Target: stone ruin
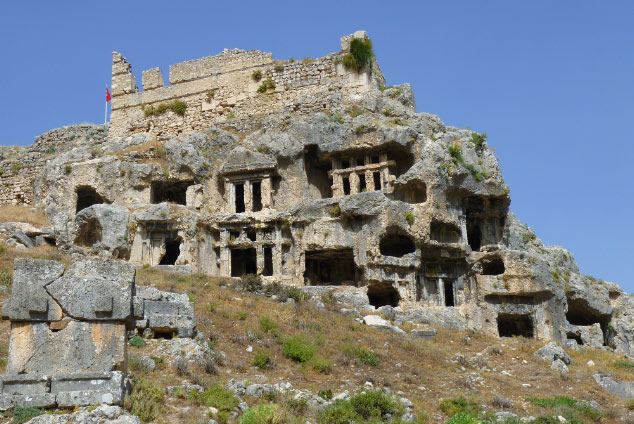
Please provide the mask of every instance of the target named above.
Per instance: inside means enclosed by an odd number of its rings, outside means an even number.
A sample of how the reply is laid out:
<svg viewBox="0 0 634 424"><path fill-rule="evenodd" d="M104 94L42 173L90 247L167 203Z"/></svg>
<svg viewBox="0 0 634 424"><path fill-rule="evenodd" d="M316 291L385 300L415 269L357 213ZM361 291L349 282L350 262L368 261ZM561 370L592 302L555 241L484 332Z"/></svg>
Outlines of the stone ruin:
<svg viewBox="0 0 634 424"><path fill-rule="evenodd" d="M46 407L66 407L99 404L121 404L127 389L127 329L133 325L134 267L126 262L103 262L75 257L69 269L62 263L50 260L16 259L14 267L14 280L11 296L2 308L2 318L12 321L6 376L0 377L0 409L5 410L17 406Z"/></svg>
<svg viewBox="0 0 634 424"><path fill-rule="evenodd" d="M59 148L31 174L28 203L44 208L53 228L50 236L61 249L99 258L126 261L135 266L145 266L224 277L258 274L265 283L277 282L310 291L331 290L335 297L361 308L377 309L411 322L483 331L494 336L521 336L576 345L580 344L634 353L634 299L615 284L582 275L569 251L557 246L546 246L508 210L511 200L495 156L484 135L444 124L437 116L418 112L410 84L388 87L374 57L357 70L343 65L354 41L369 39L363 31L341 38L341 50L321 58L299 61L276 61L269 52L226 50L217 55L170 66L168 87L159 68L143 72L143 90L138 89L131 65L120 53L113 53L111 119L105 134L103 127L58 129L37 139L45 147L59 140ZM189 333L188 307L162 307L163 295L146 292L135 302L134 320L141 331ZM7 174L2 178L6 185L26 185Z"/></svg>

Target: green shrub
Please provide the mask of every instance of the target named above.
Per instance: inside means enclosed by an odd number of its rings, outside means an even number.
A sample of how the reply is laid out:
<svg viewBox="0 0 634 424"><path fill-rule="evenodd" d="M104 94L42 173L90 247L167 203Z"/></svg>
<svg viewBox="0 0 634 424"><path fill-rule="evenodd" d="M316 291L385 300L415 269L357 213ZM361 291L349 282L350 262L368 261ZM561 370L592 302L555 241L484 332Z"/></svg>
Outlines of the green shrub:
<svg viewBox="0 0 634 424"><path fill-rule="evenodd" d="M446 414L451 417L455 415L460 413L464 414L477 415L479 411L477 404L469 401L462 397L458 397L460 398L446 399L441 400L439 406L442 411Z"/></svg>
<svg viewBox="0 0 634 424"><path fill-rule="evenodd" d="M10 165L10 169L13 174L18 174L21 168L21 164L19 162L15 162Z"/></svg>
<svg viewBox="0 0 634 424"><path fill-rule="evenodd" d="M287 291L288 297L291 298L297 302L301 302L307 299L307 295L301 289L294 287L289 287Z"/></svg>
<svg viewBox="0 0 634 424"><path fill-rule="evenodd" d="M267 332L276 333L278 330L278 325L275 321L268 317L264 316L259 319L260 328L266 333Z"/></svg>
<svg viewBox="0 0 634 424"><path fill-rule="evenodd" d="M627 406L628 410L633 411L634 411L634 399L630 399L632 400L629 400Z"/></svg>
<svg viewBox="0 0 634 424"><path fill-rule="evenodd" d="M291 337L285 340L282 346L284 356L294 361L304 363L310 361L315 355L317 351L317 347L306 340L301 334L297 336Z"/></svg>
<svg viewBox="0 0 634 424"><path fill-rule="evenodd" d="M331 406L321 411L318 415L318 424L348 424L352 422L359 422L360 418L349 401L338 400Z"/></svg>
<svg viewBox="0 0 634 424"><path fill-rule="evenodd" d="M358 72L366 66L370 64L371 60L374 56L371 39L364 40L355 38L356 39L351 40L350 47L350 52L343 56L343 64L346 69Z"/></svg>
<svg viewBox="0 0 634 424"><path fill-rule="evenodd" d="M3 269L0 268L0 285L7 287L10 287L12 284L12 275L7 270ZM0 246L0 253L3 253L7 249L2 246Z"/></svg>
<svg viewBox="0 0 634 424"><path fill-rule="evenodd" d="M614 362L614 367L619 368L629 369L633 369L634 371L634 362L626 361L622 360L618 360Z"/></svg>
<svg viewBox="0 0 634 424"><path fill-rule="evenodd" d="M359 365L369 365L374 367L378 366L379 362L379 358L373 351L366 349L362 347L346 346L343 350L346 355L356 358Z"/></svg>
<svg viewBox="0 0 634 424"><path fill-rule="evenodd" d="M239 320L245 321L248 316L248 313L244 312L237 312L235 315L235 317Z"/></svg>
<svg viewBox="0 0 634 424"><path fill-rule="evenodd" d="M206 94L206 98L208 103L209 103L214 99L215 95L215 90L209 90Z"/></svg>
<svg viewBox="0 0 634 424"><path fill-rule="evenodd" d="M146 345L146 344L145 340L141 337L139 336L134 336L129 340L129 344L134 347L139 348Z"/></svg>
<svg viewBox="0 0 634 424"><path fill-rule="evenodd" d="M252 274L246 274L241 277L241 285L246 291L251 292L256 292L262 289L262 284L260 276Z"/></svg>
<svg viewBox="0 0 634 424"><path fill-rule="evenodd" d="M262 78L262 74L261 70L254 70L251 76L254 81L259 82Z"/></svg>
<svg viewBox="0 0 634 424"><path fill-rule="evenodd" d="M407 211L405 215L406 220L409 225L413 225L414 221L415 221L415 217L413 213L411 211Z"/></svg>
<svg viewBox="0 0 634 424"><path fill-rule="evenodd" d="M342 124L345 122L343 116L338 112L334 113L329 115L329 119L330 121L335 123Z"/></svg>
<svg viewBox="0 0 634 424"><path fill-rule="evenodd" d="M470 414L464 413L460 413L453 415L450 419L445 422L445 424L486 424L489 422L481 420L474 416Z"/></svg>
<svg viewBox="0 0 634 424"><path fill-rule="evenodd" d="M187 106L186 102L176 100L169 104L169 109L170 109L175 113L180 116L184 116L187 108Z"/></svg>
<svg viewBox="0 0 634 424"><path fill-rule="evenodd" d="M333 393L331 389L326 389L328 390L319 390L318 392L318 396L327 401L332 399L333 397Z"/></svg>
<svg viewBox="0 0 634 424"><path fill-rule="evenodd" d="M71 165L69 164L65 164L64 169L65 174L70 174L72 169Z"/></svg>
<svg viewBox="0 0 634 424"><path fill-rule="evenodd" d="M44 413L45 412L37 408L29 407L15 407L13 411L13 424L21 424L31 419Z"/></svg>
<svg viewBox="0 0 634 424"><path fill-rule="evenodd" d="M131 394L127 396L124 401L124 407L134 415L138 416L144 423L155 421L160 415L162 407L165 401L165 395L163 389L148 380L140 380L134 384Z"/></svg>
<svg viewBox="0 0 634 424"><path fill-rule="evenodd" d="M300 398L296 399L294 398L290 398L284 402L286 408L287 408L297 415L304 415L308 408L308 401L304 398Z"/></svg>
<svg viewBox="0 0 634 424"><path fill-rule="evenodd" d="M279 407L275 404L261 404L256 407L252 407L248 408L240 418L239 424L271 424L279 422L275 419Z"/></svg>
<svg viewBox="0 0 634 424"><path fill-rule="evenodd" d="M536 405L549 409L558 408L566 419L574 420L577 412L586 417L598 422L603 415L599 410L584 402L579 402L574 398L566 396L557 396L550 398L540 398L532 397L525 399L528 401Z"/></svg>
<svg viewBox="0 0 634 424"><path fill-rule="evenodd" d="M281 65L276 65L274 68L275 71L278 72L283 72L284 70L284 66L280 64Z"/></svg>
<svg viewBox="0 0 634 424"><path fill-rule="evenodd" d="M356 412L365 419L369 419L374 418L379 419L387 414L394 415L398 415L397 404L389 395L383 392L370 390L363 393L359 393L351 398L350 402Z"/></svg>
<svg viewBox="0 0 634 424"><path fill-rule="evenodd" d="M454 141L449 145L448 149L454 163L461 162L463 160L461 152L462 150L462 146L458 141Z"/></svg>
<svg viewBox="0 0 634 424"><path fill-rule="evenodd" d="M482 133L480 134L475 132L471 134L471 140L476 147L476 148L480 148L487 137L487 133Z"/></svg>
<svg viewBox="0 0 634 424"><path fill-rule="evenodd" d="M339 204L336 204L328 209L328 213L330 217L334 218L342 216L341 215L341 210Z"/></svg>
<svg viewBox="0 0 634 424"><path fill-rule="evenodd" d="M268 351L264 350L260 350L258 351L257 351L254 357L252 364L257 367L261 369L265 369L270 368L272 363L271 359L270 354Z"/></svg>
<svg viewBox="0 0 634 424"><path fill-rule="evenodd" d="M224 389L221 385L217 384L207 390L202 392L195 390L190 393L189 399L198 405L216 408L221 411L231 411L239 405L239 400L231 391Z"/></svg>
<svg viewBox="0 0 634 424"><path fill-rule="evenodd" d="M266 80L258 87L257 92L260 93L265 93L270 90L275 90L276 86L275 82L270 78Z"/></svg>
<svg viewBox="0 0 634 424"><path fill-rule="evenodd" d="M310 362L310 366L317 371L321 372L320 373L328 375L332 370L333 365L332 361L326 358L322 357L314 357Z"/></svg>
<svg viewBox="0 0 634 424"><path fill-rule="evenodd" d="M347 113L353 118L355 118L363 114L364 113L364 109L355 105L346 110Z"/></svg>

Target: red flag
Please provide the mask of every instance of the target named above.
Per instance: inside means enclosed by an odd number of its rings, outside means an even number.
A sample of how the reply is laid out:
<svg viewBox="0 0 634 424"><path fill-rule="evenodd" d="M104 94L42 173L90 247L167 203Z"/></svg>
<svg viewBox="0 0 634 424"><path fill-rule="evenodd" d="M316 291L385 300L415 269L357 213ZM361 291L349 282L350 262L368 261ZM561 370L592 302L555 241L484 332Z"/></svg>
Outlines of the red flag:
<svg viewBox="0 0 634 424"><path fill-rule="evenodd" d="M106 102L110 102L111 100L111 96L107 86L106 87Z"/></svg>

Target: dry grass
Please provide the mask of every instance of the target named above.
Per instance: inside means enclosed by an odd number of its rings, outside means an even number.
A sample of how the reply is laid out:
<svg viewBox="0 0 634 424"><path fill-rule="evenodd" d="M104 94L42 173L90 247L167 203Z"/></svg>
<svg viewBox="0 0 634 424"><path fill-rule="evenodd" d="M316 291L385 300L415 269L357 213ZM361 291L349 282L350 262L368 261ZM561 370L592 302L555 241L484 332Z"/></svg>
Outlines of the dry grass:
<svg viewBox="0 0 634 424"><path fill-rule="evenodd" d="M627 402L600 390L591 375L599 371L610 372L622 379L634 380L633 370L614 368L614 362L623 358L616 354L599 350L568 351L574 360L567 377L550 370L548 363L534 356L534 352L544 343L524 338L496 339L479 333L439 329L435 341L425 341L369 328L337 312L337 305L327 304L326 309L316 309L308 300L297 304L285 304L242 291L237 284L239 280L194 275L186 276L143 268L137 271L137 284L188 294L195 304L198 328L215 347L227 354L227 362L219 368L219 374L207 373L203 367L188 365L188 375L179 376L176 367L167 360L154 371L131 370L132 377L149 379L161 387L181 385L184 379L208 387L214 384L224 384L230 378L259 382L263 374L269 382L289 381L297 388L316 392L329 389L336 393L346 390L354 391L368 380L376 387L388 387L394 392L401 391L414 403L416 411L428 414L432 423L444 423L448 418L438 407L442 399L464 397L491 412L504 408L520 415L539 415L550 411L525 400L530 397L570 396L577 399L597 401L605 413L602 423L615 422L627 409ZM282 351L282 341L299 333L318 346L318 355L334 362L331 374L323 374L308 365L295 362L285 357ZM196 423L204 409L184 397L167 397L159 423ZM0 254L0 267L5 267L16 256L56 257L55 248L47 248L37 252L8 250ZM356 360L345 355L351 346L374 351L379 357L378 366L360 365ZM272 368L262 369L252 366L254 355L261 350L268 350L273 364ZM131 356L154 355L161 340L150 340L147 345L140 348L129 347ZM5 359L8 345L9 323L5 321L0 324L0 357ZM277 331L264 331L260 325L260 317L269 317L277 326ZM257 405L265 400L247 398L248 405ZM182 414L183 407L191 407L191 414ZM585 363L592 359L596 365L590 369ZM456 360L455 354L462 354L466 360ZM254 346L253 352L246 352L247 345Z"/></svg>
<svg viewBox="0 0 634 424"><path fill-rule="evenodd" d="M28 206L8 205L0 205L0 222L25 222L33 225L39 227L49 226L50 224L42 209L33 208Z"/></svg>

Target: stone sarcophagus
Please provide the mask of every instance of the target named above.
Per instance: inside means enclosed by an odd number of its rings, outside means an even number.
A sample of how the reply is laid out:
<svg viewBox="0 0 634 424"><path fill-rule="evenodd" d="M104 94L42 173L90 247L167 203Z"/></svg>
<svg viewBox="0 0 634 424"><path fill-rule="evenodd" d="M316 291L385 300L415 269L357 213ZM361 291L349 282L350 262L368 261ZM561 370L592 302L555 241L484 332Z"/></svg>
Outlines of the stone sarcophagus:
<svg viewBox="0 0 634 424"><path fill-rule="evenodd" d="M101 262L75 255L67 270L65 264L51 260L17 259L14 264L14 281L11 296L3 307L1 318L11 320L11 332L6 376L0 377L0 411L17 406L50 407L82 406L101 403L121 404L127 388L127 345L126 330L134 327L133 301L135 269L129 263L113 261Z"/></svg>

